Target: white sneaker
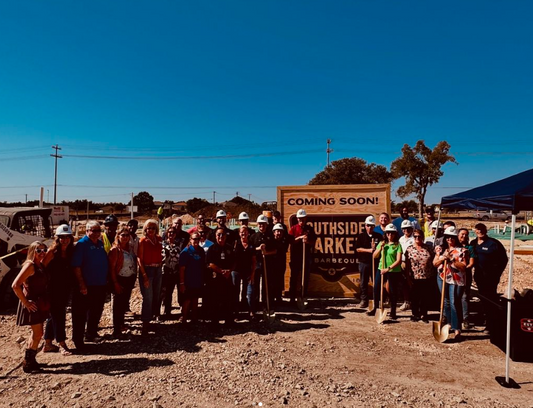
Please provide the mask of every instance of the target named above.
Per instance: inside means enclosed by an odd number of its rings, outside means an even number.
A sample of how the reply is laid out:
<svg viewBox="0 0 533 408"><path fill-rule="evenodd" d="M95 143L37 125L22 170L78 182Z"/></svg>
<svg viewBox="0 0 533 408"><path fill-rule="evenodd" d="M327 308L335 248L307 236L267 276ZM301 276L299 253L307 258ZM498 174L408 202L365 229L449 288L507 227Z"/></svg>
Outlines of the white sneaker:
<svg viewBox="0 0 533 408"><path fill-rule="evenodd" d="M399 307L400 312L401 311L406 311L411 309L411 307L410 302L406 301Z"/></svg>

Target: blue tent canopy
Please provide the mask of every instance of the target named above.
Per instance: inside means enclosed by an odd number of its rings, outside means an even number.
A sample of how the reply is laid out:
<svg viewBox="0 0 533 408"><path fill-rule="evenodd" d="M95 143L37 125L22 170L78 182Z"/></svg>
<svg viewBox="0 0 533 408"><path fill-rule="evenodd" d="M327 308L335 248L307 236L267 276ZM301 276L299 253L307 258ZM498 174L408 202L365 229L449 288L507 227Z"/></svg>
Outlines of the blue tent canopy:
<svg viewBox="0 0 533 408"><path fill-rule="evenodd" d="M512 211L515 215L520 211L533 209L533 169L531 169L504 179L478 187L456 194L441 198L441 207L445 208L466 209L499 210L505 210Z"/></svg>

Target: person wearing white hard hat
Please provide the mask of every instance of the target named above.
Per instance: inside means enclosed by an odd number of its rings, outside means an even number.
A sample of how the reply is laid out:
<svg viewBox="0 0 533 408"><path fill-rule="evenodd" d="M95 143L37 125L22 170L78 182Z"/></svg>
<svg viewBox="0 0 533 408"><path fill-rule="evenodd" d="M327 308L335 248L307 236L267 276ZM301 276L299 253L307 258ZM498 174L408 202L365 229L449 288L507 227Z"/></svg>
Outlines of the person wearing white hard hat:
<svg viewBox="0 0 533 408"><path fill-rule="evenodd" d="M385 236L383 241L379 243L373 255L376 258L380 258L379 268L382 280L384 278L384 286L389 295L390 305L390 318L394 320L397 319L396 310L396 305L401 275L402 246L399 243L398 233L394 225L391 223L384 228ZM381 301L379 292L378 283L375 283L375 287L374 294L375 298L374 303L375 311L379 306L379 302Z"/></svg>
<svg viewBox="0 0 533 408"><path fill-rule="evenodd" d="M293 225L289 230L290 242L290 266L291 270L290 285L290 301L294 305L296 297L300 297L303 291L304 297L307 290L312 260L312 253L316 240L316 234L312 226L307 223L307 212L303 209L299 209L296 214L297 224ZM304 275L304 288L302 288L302 272ZM305 270L303 270L303 260L305 256ZM305 245L305 254L304 251L304 243Z"/></svg>
<svg viewBox="0 0 533 408"><path fill-rule="evenodd" d="M401 207L400 212L400 216L394 219L392 222L398 230L400 238L403 236L403 231L402 222L405 221L410 221L411 225L412 225L413 229L419 229L420 227L418 221L415 217L409 216L409 212L408 207L404 205L404 206Z"/></svg>
<svg viewBox="0 0 533 408"><path fill-rule="evenodd" d="M216 230L220 228L223 229L226 236L226 244L233 247L238 238L238 232L227 227L226 223L227 219L227 213L223 210L218 210L216 214L216 218L217 226L214 230L213 229L208 237L208 239L211 241L216 243Z"/></svg>
<svg viewBox="0 0 533 408"><path fill-rule="evenodd" d="M43 350L45 352L50 352L61 351L62 354L67 355L72 354L66 343L66 312L69 298L73 288L73 269L71 266L72 257L74 250L74 241L71 228L67 225L63 224L56 229L56 237L52 245L46 254L42 262L50 279L49 283L50 295L50 317L46 323L44 335L45 343ZM53 344L54 337L59 346Z"/></svg>
<svg viewBox="0 0 533 408"><path fill-rule="evenodd" d="M400 245L401 243L403 253L402 258L402 269L406 273L405 265L405 254L408 247L414 244L413 232L414 228L413 223L408 219L404 219L401 223L401 230L403 234L399 239ZM410 288L412 283L408 274L404 273L403 275L403 279L401 282L403 295L404 299L404 303L400 306L399 310L402 311L410 310Z"/></svg>
<svg viewBox="0 0 533 408"><path fill-rule="evenodd" d="M242 212L239 214L239 218L238 218L241 224L241 226L245 226L248 230L248 235L250 236L254 234L256 232L250 227L249 226L249 216L246 212Z"/></svg>
<svg viewBox="0 0 533 408"><path fill-rule="evenodd" d="M442 234L443 230L443 225L442 223L435 220L430 225L430 230L431 232L430 236L426 235L425 242L428 245L433 249L437 246L442 244L444 243Z"/></svg>
<svg viewBox="0 0 533 408"><path fill-rule="evenodd" d="M284 287L284 278L286 267L286 254L289 246L288 237L285 233L284 227L281 223L277 223L272 227L273 241L273 249L269 252L264 252L268 262L272 264L270 268L272 279L269 278L269 292L271 305L281 305L283 301L282 298L282 294Z"/></svg>
<svg viewBox="0 0 533 408"><path fill-rule="evenodd" d="M254 233L250 238L251 245L255 247L257 252L263 250L270 251L272 248L272 244L273 238L272 233L268 231L269 220L267 216L260 214L257 219L258 232ZM256 268L254 274L254 306L256 310L261 299L264 303L265 289L262 284L263 278L263 258L259 252L256 258ZM267 262L267 267L271 267Z"/></svg>
<svg viewBox="0 0 533 408"><path fill-rule="evenodd" d="M360 302L359 307L364 308L368 307L369 302L368 297L368 284L373 270L377 271L376 262L372 256L376 246L383 238L382 236L374 231L376 221L374 217L370 215L365 220L364 231L358 234L356 238L356 250L358 258L358 264L360 276ZM374 262L374 268L372 268L372 262Z"/></svg>
<svg viewBox="0 0 533 408"><path fill-rule="evenodd" d="M446 249L439 245L435 247L435 257L433 263L438 270L437 281L442 294L443 286L443 280L446 279L446 284L444 308L444 314L448 323L451 325L451 329L455 332L455 340L459 340L461 334L462 322L462 295L464 288L466 276L465 274L467 265L469 262L469 251L460 245L456 228L452 226L444 230L444 237L446 244Z"/></svg>
<svg viewBox="0 0 533 408"><path fill-rule="evenodd" d="M287 227L283 222L283 218L281 213L279 212L281 211L274 210L272 214L272 220L274 225L279 224L283 227L284 232L284 236L287 237L288 232L288 228Z"/></svg>

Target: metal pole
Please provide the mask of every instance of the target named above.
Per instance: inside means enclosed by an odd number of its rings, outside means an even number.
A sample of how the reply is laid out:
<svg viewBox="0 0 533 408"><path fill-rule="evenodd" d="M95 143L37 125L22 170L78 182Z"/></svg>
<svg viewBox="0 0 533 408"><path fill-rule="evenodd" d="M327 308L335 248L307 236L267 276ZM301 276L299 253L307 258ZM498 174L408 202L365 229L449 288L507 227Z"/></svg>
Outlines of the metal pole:
<svg viewBox="0 0 533 408"><path fill-rule="evenodd" d="M89 219L89 202L87 199L87 209L86 216L88 222Z"/></svg>
<svg viewBox="0 0 533 408"><path fill-rule="evenodd" d="M330 165L330 153L334 151L331 148L330 150L331 139L327 139L327 151L326 149L327 155L327 166L329 169Z"/></svg>
<svg viewBox="0 0 533 408"><path fill-rule="evenodd" d="M131 213L131 219L135 218L134 217L134 212L133 207L134 203L133 201L134 197L134 193L132 191L131 196L131 205L130 209Z"/></svg>
<svg viewBox="0 0 533 408"><path fill-rule="evenodd" d="M57 160L58 158L62 158L62 156L58 155L58 150L62 150L61 149L56 143L56 145L51 147L54 149L55 149L55 154L50 155L50 156L55 158L55 169L54 188L54 205L58 204L57 203Z"/></svg>
<svg viewBox="0 0 533 408"><path fill-rule="evenodd" d="M507 296L508 300L507 305L507 318L506 341L506 375L505 379L507 384L509 384L510 358L510 349L511 341L510 337L511 331L511 303L510 301L512 297L513 268L514 266L514 254L515 234L516 214L512 214L512 219L510 251L509 274Z"/></svg>

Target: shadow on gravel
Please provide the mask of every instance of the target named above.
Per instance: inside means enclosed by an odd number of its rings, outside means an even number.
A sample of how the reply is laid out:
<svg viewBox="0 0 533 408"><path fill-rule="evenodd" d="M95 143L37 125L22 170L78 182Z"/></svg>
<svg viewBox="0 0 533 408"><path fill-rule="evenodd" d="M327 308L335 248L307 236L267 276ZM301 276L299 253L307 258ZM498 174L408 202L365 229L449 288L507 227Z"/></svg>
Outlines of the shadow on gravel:
<svg viewBox="0 0 533 408"><path fill-rule="evenodd" d="M163 367L172 365L174 362L168 359L160 359L138 358L134 357L132 358L123 358L100 360L95 360L83 362L76 362L72 364L65 363L53 364L48 364L43 370L42 374L70 374L77 375L94 373L112 376L125 375L145 371L152 367Z"/></svg>

